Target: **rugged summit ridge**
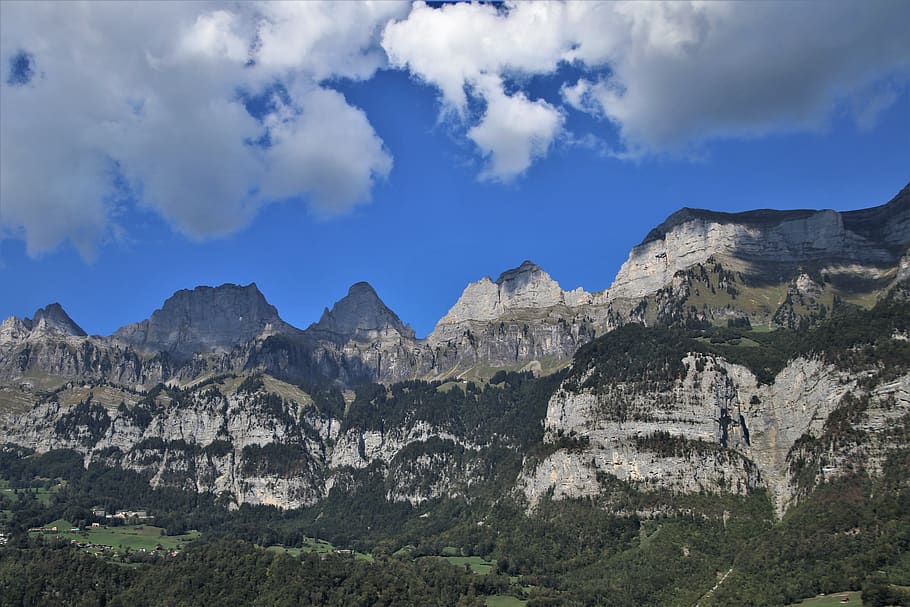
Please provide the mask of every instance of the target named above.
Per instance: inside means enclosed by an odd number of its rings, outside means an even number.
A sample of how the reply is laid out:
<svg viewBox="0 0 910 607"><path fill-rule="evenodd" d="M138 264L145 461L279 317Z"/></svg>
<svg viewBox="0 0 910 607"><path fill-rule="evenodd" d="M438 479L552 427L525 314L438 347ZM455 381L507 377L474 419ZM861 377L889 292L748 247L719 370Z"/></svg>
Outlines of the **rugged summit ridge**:
<svg viewBox="0 0 910 607"><path fill-rule="evenodd" d="M66 335L82 337L88 335L67 313L59 303L52 303L43 308L39 308L35 313L31 321L31 327L33 331L46 331Z"/></svg>
<svg viewBox="0 0 910 607"><path fill-rule="evenodd" d="M181 357L191 357L194 353L223 352L257 337L265 331L293 330L279 316L275 307L269 304L254 282L245 286L226 284L216 287L201 286L191 290L180 290L164 302L162 308L153 312L149 319L120 328L111 336L116 340L129 344L138 350L148 352L162 351Z"/></svg>
<svg viewBox="0 0 910 607"><path fill-rule="evenodd" d="M387 307L370 284L366 282L358 282L351 286L347 295L333 305L332 309L325 309L319 321L308 328L306 332L320 339L325 339L341 345L351 340L365 342L392 333L411 339L416 338L413 329L405 325L395 313Z"/></svg>
<svg viewBox="0 0 910 607"><path fill-rule="evenodd" d="M519 267L503 272L495 282L487 276L467 286L458 300L438 322L429 339L435 341L450 339L459 333L459 327L462 323L476 321L484 322L507 318L522 310L541 310L558 306L578 306L592 302L592 296L579 288L573 291L564 291L552 277L535 263L526 260Z"/></svg>
<svg viewBox="0 0 910 607"><path fill-rule="evenodd" d="M286 324L255 285L240 286L232 284L178 291L147 319L121 328L109 337L88 336L56 303L37 312L34 319L8 318L0 327L0 377L16 380L40 374L53 383L65 377L86 377L143 386L162 381L189 382L217 374L259 371L294 382L335 382L349 386L366 381L392 382L417 378L475 377L477 372L489 375L497 368L527 368L548 372L559 368L582 344L627 323L696 327L731 323L796 328L817 322L843 303L868 307L898 281L910 275L910 185L885 205L851 212L762 210L731 214L687 208L673 214L633 249L609 290L592 294L579 288L569 292L531 260L502 273L495 281L488 276L470 284L426 339L417 339L412 329L387 307L368 283L358 283L305 332Z"/></svg>
<svg viewBox="0 0 910 607"><path fill-rule="evenodd" d="M766 278L770 273L777 279L784 274L791 274L799 268L837 272L844 266L878 269L896 267L910 240L910 188L905 187L892 201L879 207L842 213L830 210L814 211L805 210L789 211L760 210L741 213L726 213L686 208L674 214L647 235L641 244L633 248L609 290L610 299L645 297L670 284L677 273L714 258L723 260L725 266L742 273Z"/></svg>
<svg viewBox="0 0 910 607"><path fill-rule="evenodd" d="M495 492L509 487L532 505L544 498L603 498L620 482L641 491L751 494L766 489L780 514L819 483L851 473L858 462L869 472L881 471L906 442L910 401L908 301L910 268L910 188L886 205L854 213L757 211L740 216L685 209L670 218L634 249L612 289L600 294L565 290L534 262L472 283L428 338L419 340L367 283L358 283L305 332L285 324L255 285L206 287L174 293L150 318L107 337L87 336L57 304L38 311L33 319L8 318L0 327L0 440L38 450L73 449L92 461L140 471L155 485L172 484L249 503L299 507L359 485L381 487L385 499L416 504L446 495L469 495L488 472Z"/></svg>
<svg viewBox="0 0 910 607"><path fill-rule="evenodd" d="M53 335L61 337L73 336L78 337L87 337L86 333L65 311L60 303L52 303L36 311L31 319L27 318L21 319L14 317L7 318L0 325L0 344L15 340L29 337L33 338Z"/></svg>

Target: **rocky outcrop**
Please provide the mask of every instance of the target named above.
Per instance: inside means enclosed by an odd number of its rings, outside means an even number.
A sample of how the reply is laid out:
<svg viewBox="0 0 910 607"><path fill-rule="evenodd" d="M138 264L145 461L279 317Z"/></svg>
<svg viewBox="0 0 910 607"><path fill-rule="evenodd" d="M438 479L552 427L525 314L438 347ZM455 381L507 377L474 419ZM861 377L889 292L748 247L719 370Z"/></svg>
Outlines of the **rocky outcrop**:
<svg viewBox="0 0 910 607"><path fill-rule="evenodd" d="M495 282L486 277L468 285L454 306L438 322L428 340L436 343L457 337L462 333L465 323L487 322L516 316L527 310L538 312L559 306L573 308L593 303L596 298L580 288L573 291L563 291L557 282L547 273L531 261L525 261L517 268L503 272Z"/></svg>
<svg viewBox="0 0 910 607"><path fill-rule="evenodd" d="M6 318L0 325L0 347L16 342L28 339L35 340L46 337L64 338L69 337L86 337L86 332L74 322L59 303L53 303L43 308L39 308L35 313L32 319L11 317Z"/></svg>
<svg viewBox="0 0 910 607"><path fill-rule="evenodd" d="M347 295L333 305L332 310L326 309L318 323L312 324L306 332L318 339L324 339L342 345L350 341L367 342L392 337L401 337L412 340L416 338L413 329L404 325L397 315L386 306L368 283L360 282L351 286Z"/></svg>
<svg viewBox="0 0 910 607"><path fill-rule="evenodd" d="M155 311L149 319L120 328L111 336L114 340L127 344L142 352L166 352L177 358L188 358L197 353L223 353L264 333L297 331L281 320L276 309L268 303L255 284L244 286L225 284L215 288L203 286L190 290L181 290L166 300L161 309Z"/></svg>
<svg viewBox="0 0 910 607"><path fill-rule="evenodd" d="M669 283L677 272L705 262L712 257L721 259L733 270L779 281L782 272L786 274L801 266L816 268L847 265L877 269L895 267L910 242L910 185L886 205L865 210L843 213L832 211L782 211L764 210L733 214L686 208L672 215L632 250L609 290L610 298L640 298L655 292Z"/></svg>
<svg viewBox="0 0 910 607"><path fill-rule="evenodd" d="M570 357L579 346L593 339L596 333L595 325L605 314L605 303L601 295L593 295L582 290L564 291L552 277L533 262L525 261L517 268L503 272L495 282L487 276L469 285L456 303L437 324L426 340L436 352L435 371L456 374L480 365L502 367L543 360L559 361Z"/></svg>
<svg viewBox="0 0 910 607"><path fill-rule="evenodd" d="M83 337L87 335L85 331L75 323L65 311L59 303L53 303L43 308L37 310L31 322L33 332L44 333L50 333L69 336L79 336Z"/></svg>
<svg viewBox="0 0 910 607"><path fill-rule="evenodd" d="M73 377L108 381L130 386L153 384L169 379L172 373L172 366L169 360L160 356L140 357L131 347L94 336L88 336L68 315L59 304L52 304L37 311L33 319L9 317L0 324L0 381L9 384L19 383L30 389L36 387L42 388L55 387Z"/></svg>
<svg viewBox="0 0 910 607"><path fill-rule="evenodd" d="M216 494L229 493L236 503L269 504L290 508L312 504L324 495L325 443L337 436L338 423L318 411L306 395L283 383L281 391L297 396L285 399L263 388L251 393L242 389L228 391L223 384L202 387L190 393L155 391L131 405L104 406L88 398L72 405L63 404L55 395L24 414L5 421L0 427L0 443L13 443L42 452L54 449L73 449L84 454L86 463L100 461L146 474L153 486L166 485Z"/></svg>
<svg viewBox="0 0 910 607"><path fill-rule="evenodd" d="M578 388L578 382L567 382L551 398L547 413L545 443L553 449L543 460L529 460L518 485L532 505L549 492L561 498L599 495L605 474L648 490L747 493L761 486L768 489L780 514L794 503L805 483L813 487L818 480L846 474L860 468L873 471L899 443L885 438L910 419L909 374L864 392L856 377L815 359L796 359L786 366L769 386L760 384L748 369L715 356L691 354L684 359L684 376L661 384L625 382L594 388ZM804 466L794 462L807 456L798 447L825 434L829 418L834 411L864 397L868 401L862 415L856 416L850 425L872 437L845 451L831 444L810 483L798 476Z"/></svg>

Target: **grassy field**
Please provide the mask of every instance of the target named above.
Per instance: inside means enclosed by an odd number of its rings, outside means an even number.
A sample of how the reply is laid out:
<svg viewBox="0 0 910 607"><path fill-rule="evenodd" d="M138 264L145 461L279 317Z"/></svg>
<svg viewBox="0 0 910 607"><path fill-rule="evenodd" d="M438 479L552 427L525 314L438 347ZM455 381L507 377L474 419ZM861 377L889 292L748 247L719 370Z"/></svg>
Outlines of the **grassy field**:
<svg viewBox="0 0 910 607"><path fill-rule="evenodd" d="M445 559L451 564L455 566L462 567L468 565L473 573L482 574L486 574L491 572L493 567L493 562L484 560L484 559L478 556L472 556L468 557L460 556L446 556Z"/></svg>
<svg viewBox="0 0 910 607"><path fill-rule="evenodd" d="M270 546L266 549L277 552L284 552L294 557L298 557L303 553L331 553L336 549L333 545L327 541L311 538L306 538L302 547ZM374 561L372 555L355 551L354 558L371 562Z"/></svg>
<svg viewBox="0 0 910 607"><path fill-rule="evenodd" d="M487 607L523 607L528 602L511 596L497 595L486 597L486 603Z"/></svg>
<svg viewBox="0 0 910 607"><path fill-rule="evenodd" d="M861 592L855 591L835 593L823 596L815 597L790 606L791 607L830 607L846 605L853 605L857 606L862 605ZM842 598L846 596L849 597L849 602L843 604Z"/></svg>
<svg viewBox="0 0 910 607"><path fill-rule="evenodd" d="M34 495L38 502L45 506L49 504L52 496L60 490L60 483L49 488L39 487L33 487L22 489L14 489L9 487L8 481L4 480L0 480L0 493L12 501L19 501L23 496L16 491L25 492Z"/></svg>
<svg viewBox="0 0 910 607"><path fill-rule="evenodd" d="M152 525L129 525L114 527L99 527L83 529L77 532L69 531L74 526L66 520L58 520L46 524L46 528L57 527L59 531L53 536L104 546L108 546L118 551L133 550L154 550L158 546L168 550L181 550L187 542L198 538L201 535L197 532L191 532L185 535L173 536L162 535L163 529Z"/></svg>

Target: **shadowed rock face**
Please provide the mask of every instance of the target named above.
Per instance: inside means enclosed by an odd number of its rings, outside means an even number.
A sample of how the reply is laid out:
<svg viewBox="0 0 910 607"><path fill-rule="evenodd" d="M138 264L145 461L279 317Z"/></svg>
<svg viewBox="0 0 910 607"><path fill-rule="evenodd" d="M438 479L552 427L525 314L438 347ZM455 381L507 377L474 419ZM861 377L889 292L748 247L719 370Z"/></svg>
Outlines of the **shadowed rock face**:
<svg viewBox="0 0 910 607"><path fill-rule="evenodd" d="M268 303L255 284L244 286L226 284L215 288L204 286L177 292L165 302L161 309L155 311L149 319L123 327L114 333L113 337L143 351L163 351L181 357L190 357L193 353L223 352L257 337L265 331L291 330L290 326L281 320L275 307Z"/></svg>
<svg viewBox="0 0 910 607"><path fill-rule="evenodd" d="M85 337L88 334L77 324L72 320L59 303L53 303L43 308L41 308L36 311L31 322L31 330L36 331L43 330L64 335Z"/></svg>
<svg viewBox="0 0 910 607"><path fill-rule="evenodd" d="M49 338L60 339L70 337L87 337L86 332L70 318L59 303L54 303L36 311L32 319L11 316L5 319L0 324L0 346L16 343L23 340L31 341Z"/></svg>
<svg viewBox="0 0 910 607"><path fill-rule="evenodd" d="M390 333L396 333L403 337L414 339L414 332L409 326L405 326L397 315L383 303L373 288L366 282L358 282L350 287L348 294L334 305L331 310L326 309L318 323L313 323L306 332L319 339L324 339L340 344L344 344L351 340L366 341L376 339Z"/></svg>

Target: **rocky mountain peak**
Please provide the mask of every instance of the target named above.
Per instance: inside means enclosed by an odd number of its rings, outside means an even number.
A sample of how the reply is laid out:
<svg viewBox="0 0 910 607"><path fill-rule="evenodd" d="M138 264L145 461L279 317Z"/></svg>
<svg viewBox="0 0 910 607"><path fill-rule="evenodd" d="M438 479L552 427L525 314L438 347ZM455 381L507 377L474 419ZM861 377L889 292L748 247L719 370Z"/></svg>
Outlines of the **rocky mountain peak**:
<svg viewBox="0 0 910 607"><path fill-rule="evenodd" d="M225 351L236 345L251 340L267 329L278 330L289 328L280 318L275 307L269 304L254 282L245 286L226 284L216 287L202 286L189 290L179 290L164 302L162 308L153 312L149 319L123 327L114 333L113 337L147 351L165 351L181 356L189 356L196 352Z"/></svg>
<svg viewBox="0 0 910 607"><path fill-rule="evenodd" d="M360 341L374 339L391 331L405 337L414 339L414 330L409 326L404 325L398 316L385 305L371 285L366 282L358 282L350 287L347 295L334 304L331 310L325 309L319 321L308 328L307 332L319 338L343 344L353 339Z"/></svg>
<svg viewBox="0 0 910 607"><path fill-rule="evenodd" d="M503 272L495 282L486 277L468 285L457 302L438 323L434 333L437 337L448 334L444 327L467 321L488 321L505 317L511 312L523 309L544 309L559 305L579 305L590 300L590 295L579 290L569 292L563 291L558 283L546 272L535 263L526 260L520 266Z"/></svg>
<svg viewBox="0 0 910 607"><path fill-rule="evenodd" d="M501 285L507 282L511 282L525 278L529 278L534 275L543 274L549 278L549 275L537 264L529 260L524 260L520 266L502 272L496 282Z"/></svg>
<svg viewBox="0 0 910 607"><path fill-rule="evenodd" d="M82 337L87 335L85 331L77 324L70 317L59 303L53 303L36 311L31 322L32 330L36 331L40 330L60 334L71 336L78 336Z"/></svg>
<svg viewBox="0 0 910 607"><path fill-rule="evenodd" d="M0 343L8 343L36 337L53 336L57 337L64 336L86 337L86 332L72 320L59 303L53 303L43 308L39 308L35 313L32 319L12 316L5 319L0 326Z"/></svg>

